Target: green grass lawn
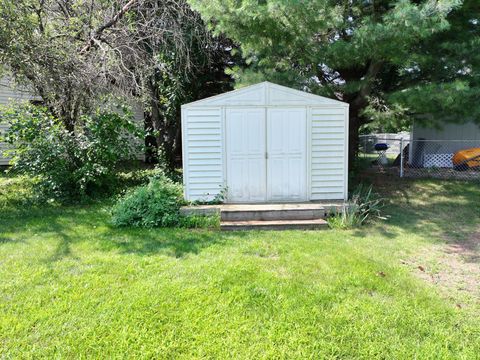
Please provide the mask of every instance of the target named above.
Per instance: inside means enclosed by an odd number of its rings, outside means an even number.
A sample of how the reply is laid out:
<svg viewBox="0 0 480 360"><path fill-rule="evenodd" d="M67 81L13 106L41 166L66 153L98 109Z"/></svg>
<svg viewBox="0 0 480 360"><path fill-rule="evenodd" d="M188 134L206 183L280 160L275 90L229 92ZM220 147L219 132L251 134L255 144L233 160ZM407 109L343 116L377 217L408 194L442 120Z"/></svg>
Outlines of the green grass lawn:
<svg viewBox="0 0 480 360"><path fill-rule="evenodd" d="M23 194L16 178L0 178L0 358L286 358L290 358L473 359L480 355L479 253L480 189L479 184L421 180L392 183L384 178L377 186L391 202L385 212L392 216L388 221L354 230L221 233L215 230L115 229L109 226L109 201L82 206L29 208L16 202Z"/></svg>

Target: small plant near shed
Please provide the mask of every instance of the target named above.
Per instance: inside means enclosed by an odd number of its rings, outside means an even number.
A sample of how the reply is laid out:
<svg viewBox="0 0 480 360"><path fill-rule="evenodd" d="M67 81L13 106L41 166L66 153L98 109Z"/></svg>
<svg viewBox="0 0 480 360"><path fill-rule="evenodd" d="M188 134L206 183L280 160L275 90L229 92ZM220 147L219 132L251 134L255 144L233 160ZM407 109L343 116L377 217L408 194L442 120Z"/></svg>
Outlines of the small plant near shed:
<svg viewBox="0 0 480 360"><path fill-rule="evenodd" d="M191 202L191 205L216 205L225 203L228 197L228 187L226 186L220 186L220 189L218 193L210 200L203 199L197 200ZM208 193L204 195L211 195Z"/></svg>
<svg viewBox="0 0 480 360"><path fill-rule="evenodd" d="M181 206L187 204L183 198L183 190L181 184L174 181L164 174L161 170L157 169L146 185L139 186L128 192L116 202L112 210L112 225L119 227L128 226L149 228L158 227L206 228L215 228L219 227L220 219L218 214L205 216L195 215L181 215L180 210Z"/></svg>
<svg viewBox="0 0 480 360"><path fill-rule="evenodd" d="M330 227L338 229L345 229L358 227L376 219L387 219L381 213L384 201L373 193L372 186L366 187L364 185L360 184L353 193L349 202L343 206L342 211L331 214L327 220Z"/></svg>
<svg viewBox="0 0 480 360"><path fill-rule="evenodd" d="M150 179L147 185L137 187L118 200L112 210L112 224L115 226L126 226L145 227L149 228L154 227L170 227L180 225L180 208L184 203L182 186L163 175L158 175Z"/></svg>

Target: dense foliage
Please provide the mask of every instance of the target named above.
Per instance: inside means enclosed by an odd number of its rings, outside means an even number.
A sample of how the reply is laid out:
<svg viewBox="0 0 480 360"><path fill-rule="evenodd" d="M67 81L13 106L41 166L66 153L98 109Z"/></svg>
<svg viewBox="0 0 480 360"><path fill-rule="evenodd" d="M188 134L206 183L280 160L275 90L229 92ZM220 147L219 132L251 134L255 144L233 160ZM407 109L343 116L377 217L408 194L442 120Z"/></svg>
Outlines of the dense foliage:
<svg viewBox="0 0 480 360"><path fill-rule="evenodd" d="M350 105L350 150L355 151L360 127L372 121L392 123L399 121L402 129L405 117L424 119L428 113L430 121L447 120L461 121L472 115L472 102L479 94L480 3L476 0L404 0L356 1L319 0L303 1L281 0L214 0L210 1L190 0L218 32L222 32L239 43L249 67L232 66L232 72L240 83L251 83L266 79L347 101Z"/></svg>
<svg viewBox="0 0 480 360"><path fill-rule="evenodd" d="M233 89L233 79L225 73L225 69L233 62L241 63L241 57L232 55L231 50L233 45L231 41L221 36L209 38L208 52L204 48L204 43L197 41L190 41L192 55L191 59L192 67L188 73L182 70L178 65L174 55L170 56L163 56L162 71L156 71L152 76L147 105L147 129L151 129L148 141L151 146L147 154L147 161L162 163L170 171L178 166L181 155L181 113L180 108L182 104L222 93ZM186 24L185 34L188 38L188 33L194 31L193 24ZM175 54L173 44L171 54Z"/></svg>
<svg viewBox="0 0 480 360"><path fill-rule="evenodd" d="M98 0L87 1L31 0L0 0L0 64L6 67L16 80L27 82L43 100L48 108L71 131L80 119L81 114L90 112L95 106L98 96L113 93L129 96L148 93L153 75L164 70L164 58L173 56L177 72L187 72L191 67L191 43L199 43L204 50L208 40L207 31L197 13L193 12L185 1L132 0L128 1Z"/></svg>
<svg viewBox="0 0 480 360"><path fill-rule="evenodd" d="M141 186L132 190L119 200L112 210L112 225L119 226L154 227L167 227L179 225L180 221L180 217L179 210L184 201L182 186L174 182L165 176L160 175L151 179L147 185Z"/></svg>
<svg viewBox="0 0 480 360"><path fill-rule="evenodd" d="M83 1L37 0L0 0L0 75L3 66L16 83L26 85L42 98L43 102L52 114L64 123L65 128L72 133L79 124L82 114L88 114L96 107L99 96L113 94L134 99L144 105L146 122L145 127L150 135L147 139L147 162L157 162L159 148L162 155L161 159L171 170L177 165L181 149L180 126L180 104L232 89L232 80L224 71L225 67L232 62L231 50L234 44L223 36L214 37L197 12L192 10L186 0L165 1L161 0L134 0L124 1L102 0Z"/></svg>
<svg viewBox="0 0 480 360"><path fill-rule="evenodd" d="M128 110L115 112L104 110L98 110L94 115L81 117L81 126L78 131L72 132L67 131L62 122L52 115L46 108L27 104L15 104L10 107L0 109L0 120L9 124L10 128L4 137L6 141L12 145L13 164L13 170L34 177L38 180L36 184L38 192L43 198L52 198L64 200L78 200L86 196L96 195L99 191L109 192L114 185L116 167L118 162L132 157L139 148L139 141L134 139L139 136L140 132L132 121L131 115Z"/></svg>

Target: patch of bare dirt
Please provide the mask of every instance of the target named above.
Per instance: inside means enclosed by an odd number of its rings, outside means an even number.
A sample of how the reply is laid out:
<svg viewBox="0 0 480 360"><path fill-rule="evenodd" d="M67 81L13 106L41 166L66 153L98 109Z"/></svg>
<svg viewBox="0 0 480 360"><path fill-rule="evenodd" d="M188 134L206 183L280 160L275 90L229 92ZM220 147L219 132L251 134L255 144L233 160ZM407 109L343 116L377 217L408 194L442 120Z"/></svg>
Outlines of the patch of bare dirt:
<svg viewBox="0 0 480 360"><path fill-rule="evenodd" d="M402 263L410 267L416 276L436 286L443 295L454 302L457 307L470 306L468 305L480 306L480 231L477 231L469 237L460 241L454 241L451 239L445 244L433 246L424 249L416 256L408 260L402 260Z"/></svg>
<svg viewBox="0 0 480 360"><path fill-rule="evenodd" d="M477 230L472 234L461 241L455 240L447 239L448 244L446 248L446 252L453 254L457 254L463 258L467 262L476 263L480 263L480 230Z"/></svg>

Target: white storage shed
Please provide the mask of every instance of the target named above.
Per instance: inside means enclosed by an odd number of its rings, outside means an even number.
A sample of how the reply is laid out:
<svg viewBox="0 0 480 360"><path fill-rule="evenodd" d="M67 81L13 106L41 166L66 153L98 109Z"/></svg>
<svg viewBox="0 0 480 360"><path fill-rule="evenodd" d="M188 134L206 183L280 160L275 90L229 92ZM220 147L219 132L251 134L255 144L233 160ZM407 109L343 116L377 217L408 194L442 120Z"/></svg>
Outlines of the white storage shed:
<svg viewBox="0 0 480 360"><path fill-rule="evenodd" d="M183 165L185 196L186 200L211 200L219 193L226 194L226 202L239 203L300 202L322 200L346 200L348 187L348 104L338 101L267 82L257 84L187 104L182 106Z"/></svg>

